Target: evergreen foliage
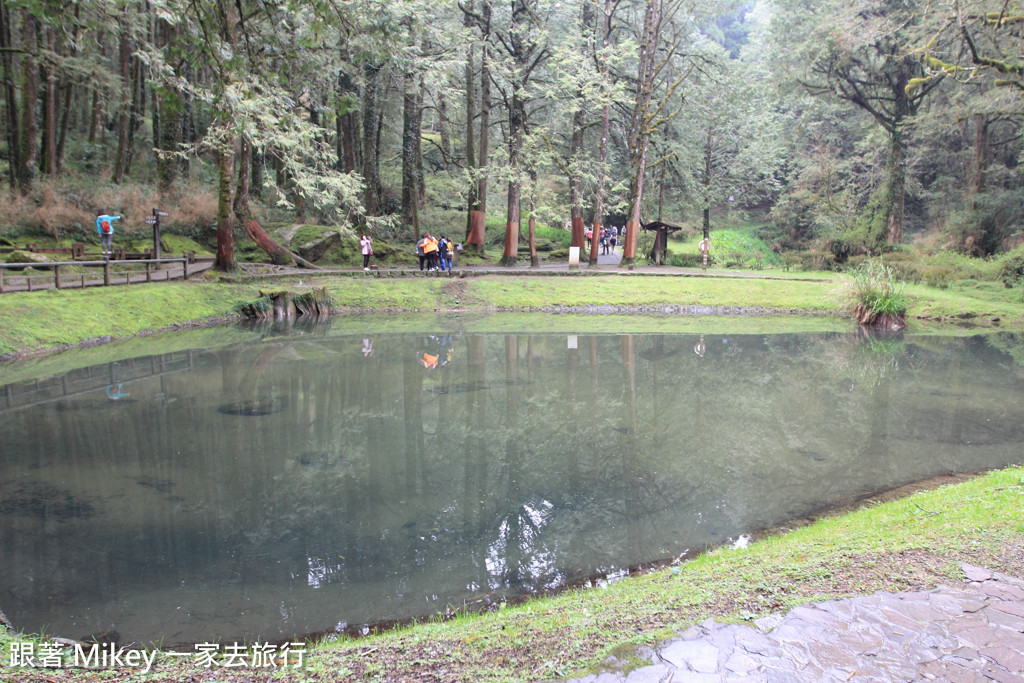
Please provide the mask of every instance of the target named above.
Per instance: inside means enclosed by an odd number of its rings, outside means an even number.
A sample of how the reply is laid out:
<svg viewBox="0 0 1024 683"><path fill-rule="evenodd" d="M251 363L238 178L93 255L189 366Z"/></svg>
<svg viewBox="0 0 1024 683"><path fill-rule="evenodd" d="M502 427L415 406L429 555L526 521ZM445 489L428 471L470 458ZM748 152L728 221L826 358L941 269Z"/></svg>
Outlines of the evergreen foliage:
<svg viewBox="0 0 1024 683"><path fill-rule="evenodd" d="M212 245L252 221L330 225L348 238L364 230L399 244L428 229L466 241L469 208L486 208L488 251L501 242L514 251L528 238L527 217L568 232L573 219L623 225L632 215L719 230L722 216L735 209L757 216L774 252L798 251L827 267L910 243L982 257L1006 253L1024 241L1024 176L1020 169L1023 78L1018 63L1020 21L995 0L961 0L953 5L885 0L713 0L514 0L307 3L159 0L146 4L101 1L66 7L49 2L0 1L0 118L0 179L8 186L0 232L41 230L55 237L88 237L90 217L99 209L121 213L125 234L145 231L142 218L154 205L173 209L165 227Z"/></svg>

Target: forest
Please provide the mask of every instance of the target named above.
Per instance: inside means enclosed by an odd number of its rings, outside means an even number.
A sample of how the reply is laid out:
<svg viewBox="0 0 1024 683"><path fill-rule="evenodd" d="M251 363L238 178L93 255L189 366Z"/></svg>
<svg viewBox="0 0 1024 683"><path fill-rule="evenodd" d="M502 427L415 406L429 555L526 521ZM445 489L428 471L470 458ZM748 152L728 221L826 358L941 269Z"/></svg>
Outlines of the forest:
<svg viewBox="0 0 1024 683"><path fill-rule="evenodd" d="M156 205L168 211L167 228L211 246L221 270L236 268L236 242L256 245L272 263L309 265L281 241L274 225L326 225L349 241L365 231L382 242L409 246L423 231L447 232L472 252L511 265L526 255L536 265L535 234L542 229L583 248L588 227L625 226L623 264L649 259L659 247L642 227L658 220L682 228L674 238L737 230L764 244L771 261L804 267L837 268L870 254L931 266L923 272L940 284L972 262L997 264L1009 287L1024 271L1020 122L1024 119L1024 7L1005 0L308 0L0 0L1 109L0 171L7 189L0 197L0 237L36 232L60 239L92 239L97 211L123 214L125 230L145 232L144 217ZM668 244L668 262L686 266L686 257Z"/></svg>

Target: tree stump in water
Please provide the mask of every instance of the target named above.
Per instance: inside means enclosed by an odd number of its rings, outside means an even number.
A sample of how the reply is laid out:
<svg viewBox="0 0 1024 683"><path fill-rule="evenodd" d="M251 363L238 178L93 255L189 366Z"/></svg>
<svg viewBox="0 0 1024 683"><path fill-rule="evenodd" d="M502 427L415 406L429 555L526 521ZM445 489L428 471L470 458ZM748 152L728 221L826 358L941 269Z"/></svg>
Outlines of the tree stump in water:
<svg viewBox="0 0 1024 683"><path fill-rule="evenodd" d="M875 328L896 331L902 330L906 328L906 321L904 316L890 313L876 313L863 306L858 306L854 311L854 315L858 324Z"/></svg>
<svg viewBox="0 0 1024 683"><path fill-rule="evenodd" d="M257 301L243 305L242 312L248 319L269 319L280 320L293 319L297 317L317 317L327 315L334 311L326 288L318 288L306 293L294 293L288 290L274 291L260 291L260 297Z"/></svg>

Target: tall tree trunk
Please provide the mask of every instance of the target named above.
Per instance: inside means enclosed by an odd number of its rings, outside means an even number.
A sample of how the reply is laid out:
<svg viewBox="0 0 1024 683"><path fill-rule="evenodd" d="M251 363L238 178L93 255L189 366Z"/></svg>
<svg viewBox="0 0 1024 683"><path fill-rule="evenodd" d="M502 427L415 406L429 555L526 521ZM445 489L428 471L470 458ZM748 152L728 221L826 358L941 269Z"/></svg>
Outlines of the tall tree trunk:
<svg viewBox="0 0 1024 683"><path fill-rule="evenodd" d="M890 153L887 165L887 182L886 191L884 196L888 230L886 240L889 244L894 245L900 244L902 240L905 203L906 165L906 148L905 133L901 124L897 124L890 134Z"/></svg>
<svg viewBox="0 0 1024 683"><path fill-rule="evenodd" d="M531 169L530 174L530 213L528 221L528 246L530 257L531 267L539 267L540 262L535 239L536 217L536 196L537 174L536 169Z"/></svg>
<svg viewBox="0 0 1024 683"><path fill-rule="evenodd" d="M62 87L63 97L63 103L61 108L60 121L58 128L58 137L56 153L56 173L58 176L63 174L67 134L70 125L70 121L73 103L73 98L74 90L73 86L67 84Z"/></svg>
<svg viewBox="0 0 1024 683"><path fill-rule="evenodd" d="M135 147L135 133L140 127L145 114L145 91L144 66L140 58L132 57L131 62L131 72L132 76L131 87L131 105L129 110L127 142L125 160L124 175L130 175L131 165L134 159Z"/></svg>
<svg viewBox="0 0 1024 683"><path fill-rule="evenodd" d="M517 263L518 241L520 229L521 175L523 139L526 113L525 103L518 94L520 87L514 85L509 118L509 159L510 177L508 188L507 220L504 252L501 264L505 266L513 266Z"/></svg>
<svg viewBox="0 0 1024 683"><path fill-rule="evenodd" d="M159 120L159 125L154 124L154 146L156 150L157 176L158 188L161 194L169 194L177 181L182 169L181 161L177 154L183 142L184 95L181 91L168 84L161 88L154 88L153 117ZM161 47L173 47L179 40L179 25L157 19L154 29L156 44Z"/></svg>
<svg viewBox="0 0 1024 683"><path fill-rule="evenodd" d="M61 109L56 155L56 175L60 176L63 172L67 135L70 122L73 102L74 88L71 83L64 83L61 89L63 94L63 105ZM80 3L76 3L74 7L74 16L69 43L72 57L80 57L79 40Z"/></svg>
<svg viewBox="0 0 1024 683"><path fill-rule="evenodd" d="M417 115L418 103L417 93L414 83L414 74L406 73L404 77L402 157L402 189L401 202L403 223L415 240L420 236L418 214L419 209L415 151L416 141L420 134Z"/></svg>
<svg viewBox="0 0 1024 683"><path fill-rule="evenodd" d="M985 172L989 162L990 152L990 136L988 115L977 113L974 117L973 144L973 150L968 177L967 190L972 210L977 208L977 197L985 190Z"/></svg>
<svg viewBox="0 0 1024 683"><path fill-rule="evenodd" d="M103 141L103 100L100 93L100 87L95 85L91 87L91 101L88 140L89 144L92 145Z"/></svg>
<svg viewBox="0 0 1024 683"><path fill-rule="evenodd" d="M218 183L218 200L217 249L215 263L215 268L224 271L232 271L236 269L236 264L234 251L232 194L234 169L234 154L232 149L218 149L216 153L217 159Z"/></svg>
<svg viewBox="0 0 1024 683"><path fill-rule="evenodd" d="M4 109L6 128L5 134L8 147L9 183L12 188L17 187L20 173L20 131L19 110L15 85L17 78L17 69L10 20L10 13L5 0L0 0L0 63L3 69Z"/></svg>
<svg viewBox="0 0 1024 683"><path fill-rule="evenodd" d="M53 61L56 53L56 33L54 29L48 27L42 31L49 56L43 63L43 72L45 79L43 106L43 153L41 159L40 169L43 174L51 177L56 175L57 165L57 117L59 89L56 72L56 66Z"/></svg>
<svg viewBox="0 0 1024 683"><path fill-rule="evenodd" d="M363 144L363 177L366 184L365 188L364 203L367 217L379 215L380 193L380 184L378 160L379 107L378 92L379 87L378 79L381 66L368 61L364 66L363 128L364 133Z"/></svg>
<svg viewBox="0 0 1024 683"><path fill-rule="evenodd" d="M464 240L467 244L472 233L473 226L472 215L477 208L478 198L478 185L473 173L476 166L476 150L474 129L476 112L476 88L474 58L475 49L472 43L468 46L465 70L466 121L465 138L465 157L464 162L470 178L466 196L466 226ZM468 29L472 28L474 22L470 12L475 11L475 0L468 2L469 12L464 13L464 26Z"/></svg>
<svg viewBox="0 0 1024 683"><path fill-rule="evenodd" d="M427 201L422 155L422 137L421 133L426 88L425 79L421 73L417 90L415 113L416 134L414 138L414 169L416 185L416 199L419 209L426 209Z"/></svg>
<svg viewBox="0 0 1024 683"><path fill-rule="evenodd" d="M256 219L249 205L251 169L253 153L252 146L248 138L242 135L238 165L238 182L233 201L234 215L242 224L246 232L269 257L273 264L291 266L297 265L314 269L318 267L294 254L274 240L262 227Z"/></svg>
<svg viewBox="0 0 1024 683"><path fill-rule="evenodd" d="M610 86L610 62L608 58L608 52L610 48L611 19L613 11L612 0L605 0L604 11L601 19L602 51L600 58L602 73L602 96L601 135L599 145L599 159L595 197L595 208L589 264L594 265L598 264L599 246L599 236L604 224L604 203L605 183L608 155L608 140L610 132L610 108L608 90Z"/></svg>
<svg viewBox="0 0 1024 683"><path fill-rule="evenodd" d="M160 97L158 101L159 116L161 123L158 133L157 144L157 164L158 186L161 193L169 193L177 181L181 170L180 161L176 154L182 142L183 103L181 94L175 91L165 90Z"/></svg>
<svg viewBox="0 0 1024 683"><path fill-rule="evenodd" d="M448 166L448 160L451 156L452 150L450 136L450 125L448 111L447 99L442 93L438 97L438 123L442 156L441 163L441 170L447 170Z"/></svg>
<svg viewBox="0 0 1024 683"><path fill-rule="evenodd" d="M338 95L336 123L339 166L346 173L357 171L358 121L356 115L357 108L353 105L356 100L356 88L349 73L344 69L340 69L338 80ZM350 58L347 49L342 49L342 59L347 62Z"/></svg>
<svg viewBox="0 0 1024 683"><path fill-rule="evenodd" d="M709 126L706 132L704 154L704 167L702 172L703 202L703 210L702 233L705 240L709 239L710 225L710 199L712 176L713 154L713 132L711 127Z"/></svg>
<svg viewBox="0 0 1024 683"><path fill-rule="evenodd" d="M661 0L646 0L645 14L638 69L638 91L629 134L629 148L632 152L629 217L623 250L622 264L631 266L635 260L637 240L641 221L641 211L650 135L651 103L654 79L656 72L656 58L657 45L660 38L661 10Z"/></svg>
<svg viewBox="0 0 1024 683"><path fill-rule="evenodd" d="M38 113L39 73L37 59L37 21L26 9L22 14L22 39L21 43L22 53L21 57L22 67L22 119L20 129L21 138L19 141L20 153L19 187L23 195L28 193L36 179L39 153L39 128Z"/></svg>
<svg viewBox="0 0 1024 683"><path fill-rule="evenodd" d="M582 248L585 244L585 236L584 221L582 211L582 182L581 173L584 127L583 95L579 92L576 101L577 107L573 115L569 162L570 210L571 240L571 246Z"/></svg>
<svg viewBox="0 0 1024 683"><path fill-rule="evenodd" d="M124 13L120 26L121 32L121 38L119 42L118 61L121 80L117 111L117 149L112 180L114 184L119 184L123 181L128 164L129 134L133 85L131 70L131 48L129 34L127 27L127 14L129 10L125 6Z"/></svg>
<svg viewBox="0 0 1024 683"><path fill-rule="evenodd" d="M477 206L475 213L471 211L471 229L466 241L469 251L481 256L484 254L486 223L489 153L489 127L491 103L490 62L491 17L492 11L491 0L483 0L481 8L481 26L482 40L480 82L480 127L478 157L476 167L477 189L476 194Z"/></svg>

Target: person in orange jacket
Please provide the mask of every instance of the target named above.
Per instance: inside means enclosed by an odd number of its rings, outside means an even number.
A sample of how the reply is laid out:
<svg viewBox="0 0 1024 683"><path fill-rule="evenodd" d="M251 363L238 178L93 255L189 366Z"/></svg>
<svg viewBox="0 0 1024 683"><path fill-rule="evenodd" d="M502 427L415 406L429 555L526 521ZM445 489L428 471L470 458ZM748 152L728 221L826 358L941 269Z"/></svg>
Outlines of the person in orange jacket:
<svg viewBox="0 0 1024 683"><path fill-rule="evenodd" d="M437 242L430 233L425 233L424 238L423 251L429 263L428 271L436 271L437 269L438 243Z"/></svg>

